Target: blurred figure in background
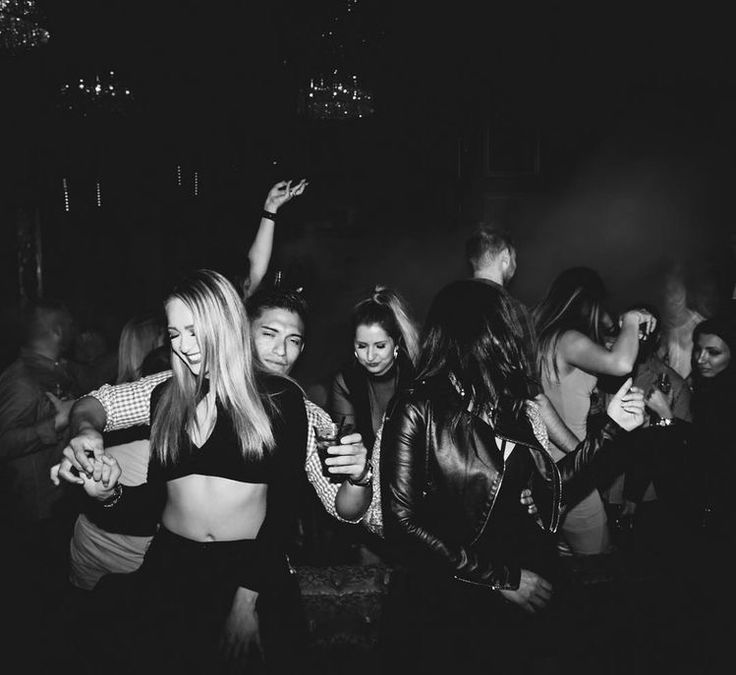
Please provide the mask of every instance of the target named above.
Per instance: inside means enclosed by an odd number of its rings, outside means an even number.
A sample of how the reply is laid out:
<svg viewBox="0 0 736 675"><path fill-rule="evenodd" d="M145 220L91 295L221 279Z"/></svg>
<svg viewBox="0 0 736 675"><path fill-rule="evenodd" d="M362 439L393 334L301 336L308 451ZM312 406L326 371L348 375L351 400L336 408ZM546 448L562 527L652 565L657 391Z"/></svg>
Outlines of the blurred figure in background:
<svg viewBox="0 0 736 675"><path fill-rule="evenodd" d="M691 357L693 345L693 329L706 318L690 305L684 271L681 265L675 265L667 273L664 281L662 301L662 337L659 353L663 361L672 368L682 377L687 379L691 372Z"/></svg>
<svg viewBox="0 0 736 675"><path fill-rule="evenodd" d="M77 517L70 546L70 581L75 587L91 591L103 575L110 573L126 573L135 571L139 568L157 525L157 514L141 514L140 518L117 529L107 529L94 522L95 508L87 509L83 508L83 512ZM144 376L170 368L170 362L158 363L161 367L148 370L143 367L144 361L151 352L163 344L163 322L159 319L148 315L129 320L124 326L119 340L117 384L134 381ZM122 470L121 484L128 486L140 485L146 482L150 457L149 426L143 425L106 433L102 436L106 452L117 460Z"/></svg>

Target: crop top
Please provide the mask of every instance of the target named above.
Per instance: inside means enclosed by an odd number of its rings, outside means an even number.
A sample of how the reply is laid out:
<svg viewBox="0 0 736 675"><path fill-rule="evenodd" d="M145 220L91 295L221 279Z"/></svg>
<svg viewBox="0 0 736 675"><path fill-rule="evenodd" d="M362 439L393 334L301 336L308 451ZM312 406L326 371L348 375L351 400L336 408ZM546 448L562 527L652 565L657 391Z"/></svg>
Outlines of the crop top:
<svg viewBox="0 0 736 675"><path fill-rule="evenodd" d="M218 402L216 423L207 441L199 448L192 443L181 449L177 462L162 466L154 447L151 451L147 482L141 486L125 487L120 500L111 508L104 508L101 502L96 503L95 523L116 532L127 522L139 520L145 514L160 518L166 499L168 481L195 474L221 477L242 482L268 484L266 517L258 537L274 534L279 541L290 532L295 524L299 497L304 474L307 432L306 415L303 396L297 385L284 378L262 373L259 377L259 389L266 401L275 441L275 448L261 458L253 460L244 459L228 413ZM171 381L165 381L156 387L151 397L151 408L154 415L161 394Z"/></svg>

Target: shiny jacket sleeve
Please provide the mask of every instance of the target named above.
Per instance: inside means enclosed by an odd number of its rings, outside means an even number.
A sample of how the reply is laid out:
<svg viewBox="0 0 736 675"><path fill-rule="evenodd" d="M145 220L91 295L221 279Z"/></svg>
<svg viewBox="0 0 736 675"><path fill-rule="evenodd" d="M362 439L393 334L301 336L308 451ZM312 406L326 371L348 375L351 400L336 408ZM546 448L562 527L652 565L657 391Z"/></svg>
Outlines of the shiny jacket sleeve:
<svg viewBox="0 0 736 675"><path fill-rule="evenodd" d="M627 437L627 433L607 415L602 414L589 419L587 438L582 440L574 451L566 455L557 462L563 486L562 501L567 507L576 504L595 488L611 479L622 471L629 460L631 445L622 441Z"/></svg>
<svg viewBox="0 0 736 675"><path fill-rule="evenodd" d="M430 573L449 574L462 581L484 586L490 589L517 589L521 575L518 566L500 561L482 558L468 546L460 545L453 546L442 540L432 530L432 522L425 522L422 516L428 482L427 469L427 404L413 403L402 395L396 399L387 412L383 430L380 456L381 486L385 537L410 566Z"/></svg>

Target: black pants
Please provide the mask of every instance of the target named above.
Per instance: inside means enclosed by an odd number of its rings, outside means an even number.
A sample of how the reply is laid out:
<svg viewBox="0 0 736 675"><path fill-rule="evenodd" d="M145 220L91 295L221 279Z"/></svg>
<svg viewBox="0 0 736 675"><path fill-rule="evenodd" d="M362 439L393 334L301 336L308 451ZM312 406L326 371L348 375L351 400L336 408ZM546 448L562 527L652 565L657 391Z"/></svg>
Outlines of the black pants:
<svg viewBox="0 0 736 675"><path fill-rule="evenodd" d="M229 542L197 542L181 537L162 528L154 538L141 568L131 575L107 575L95 590L93 621L104 664L112 664L115 673L180 673L195 674L229 672L229 667L220 660L218 643L238 586L245 585L243 571L253 568L253 559L261 555L258 540L244 540ZM306 639L305 623L297 587L284 560L270 564L268 586L259 591L257 610L267 673L295 672L296 663L303 668Z"/></svg>

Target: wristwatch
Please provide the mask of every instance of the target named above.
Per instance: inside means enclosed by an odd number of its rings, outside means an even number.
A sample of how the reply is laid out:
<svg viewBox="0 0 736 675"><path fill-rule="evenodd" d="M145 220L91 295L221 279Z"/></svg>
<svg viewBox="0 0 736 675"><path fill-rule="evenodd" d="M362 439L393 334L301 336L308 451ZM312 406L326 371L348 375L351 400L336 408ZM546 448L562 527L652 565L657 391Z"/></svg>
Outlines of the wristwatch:
<svg viewBox="0 0 736 675"><path fill-rule="evenodd" d="M352 485L362 487L367 487L371 485L373 477L373 470L371 462L367 460L364 470L358 478L354 479L352 477L348 477L348 482Z"/></svg>

